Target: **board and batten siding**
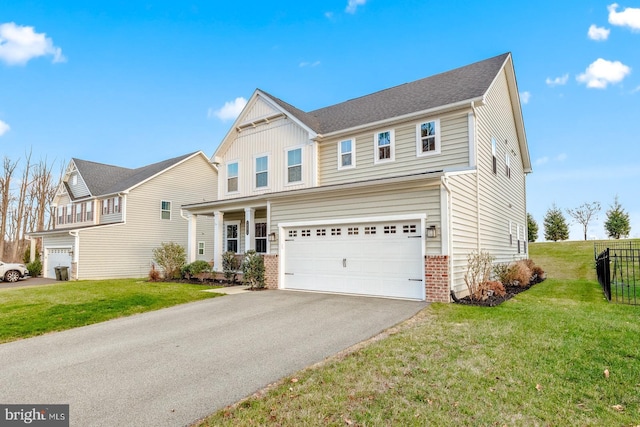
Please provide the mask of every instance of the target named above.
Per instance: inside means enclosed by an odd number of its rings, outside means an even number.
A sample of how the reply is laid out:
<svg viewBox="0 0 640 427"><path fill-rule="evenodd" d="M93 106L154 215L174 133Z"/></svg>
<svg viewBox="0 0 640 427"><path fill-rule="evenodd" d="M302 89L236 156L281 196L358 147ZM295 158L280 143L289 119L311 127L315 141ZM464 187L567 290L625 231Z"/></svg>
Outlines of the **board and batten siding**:
<svg viewBox="0 0 640 427"><path fill-rule="evenodd" d="M247 109L245 113L240 120L240 122L249 122L253 120L262 118L279 112L279 111L267 102L264 101L261 97L257 97L255 103Z"/></svg>
<svg viewBox="0 0 640 427"><path fill-rule="evenodd" d="M353 182L432 171L469 167L469 147L468 114L470 110L466 109L441 116L431 116L394 126L371 129L352 135L324 141L319 144L318 164L320 185L327 185ZM441 153L422 157L417 156L417 125L435 119L440 119L441 143ZM379 164L374 164L374 134L391 129L395 130L395 161ZM347 139L355 139L355 168L338 169L338 143Z"/></svg>
<svg viewBox="0 0 640 427"><path fill-rule="evenodd" d="M506 76L503 69L488 92L485 105L477 107L478 160L480 211L480 244L482 249L488 251L496 258L496 262L507 262L527 257L521 244L521 253L518 254L516 231L519 224L521 231L521 239L526 240L526 200L525 187L526 181L520 148ZM495 137L497 148L497 174L492 173L492 162L491 141ZM509 153L511 162L511 178L506 176L505 154ZM509 238L509 222L513 226L513 244ZM511 94L514 98L518 94Z"/></svg>
<svg viewBox="0 0 640 427"><path fill-rule="evenodd" d="M181 205L216 199L216 184L215 172L204 156L198 155L164 172L130 191L126 198L126 223L80 230L80 246L78 271L79 279L89 279L127 277L146 277L153 261L153 249L159 247L162 242L173 242L183 245L186 250L188 235L188 221L180 215ZM213 218L199 215L197 222L197 240L205 239L205 250L210 249L210 255L203 258L208 261L212 258L213 242ZM162 200L171 202L171 219L161 219L161 204Z"/></svg>
<svg viewBox="0 0 640 427"><path fill-rule="evenodd" d="M302 198L280 199L271 203L271 213L270 232L278 233L278 224L282 223L361 218L372 218L388 216L412 214L427 214L427 224L440 224L440 189L439 184L429 187L419 187L399 184L395 185L392 191L388 188L382 189L371 188L345 191L327 191L321 194L315 194ZM433 238L426 239L426 255L441 255L441 247L440 236ZM278 254L278 242L272 242L269 253Z"/></svg>
<svg viewBox="0 0 640 427"><path fill-rule="evenodd" d="M310 187L314 185L313 178L315 170L314 157L314 150L307 131L288 118L281 118L271 122L258 124L255 128L247 128L236 134L234 141L224 153L216 153L222 159L219 169L219 198L222 200ZM287 168L287 149L302 147L302 183L286 184ZM255 188L255 157L268 156L268 184L266 188ZM227 193L227 165L238 161L238 192Z"/></svg>
<svg viewBox="0 0 640 427"><path fill-rule="evenodd" d="M466 273L469 253L478 250L479 234L478 219L477 180L477 172L472 172L458 175L452 175L447 178L448 185L452 192L451 201L451 258L453 289L456 293L465 292L466 288L464 277Z"/></svg>

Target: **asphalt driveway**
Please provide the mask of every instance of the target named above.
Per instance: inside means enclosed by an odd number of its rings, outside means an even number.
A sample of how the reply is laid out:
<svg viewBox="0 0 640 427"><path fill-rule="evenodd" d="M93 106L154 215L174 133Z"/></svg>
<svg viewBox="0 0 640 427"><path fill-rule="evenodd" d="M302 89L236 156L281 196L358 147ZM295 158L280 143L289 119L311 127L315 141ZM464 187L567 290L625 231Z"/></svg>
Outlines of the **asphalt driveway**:
<svg viewBox="0 0 640 427"><path fill-rule="evenodd" d="M70 421L72 426L183 426L237 401L269 384L336 353L410 317L426 305L422 302L287 291L264 291L247 293L206 300L66 331L0 345L0 402L7 404L70 404Z"/></svg>

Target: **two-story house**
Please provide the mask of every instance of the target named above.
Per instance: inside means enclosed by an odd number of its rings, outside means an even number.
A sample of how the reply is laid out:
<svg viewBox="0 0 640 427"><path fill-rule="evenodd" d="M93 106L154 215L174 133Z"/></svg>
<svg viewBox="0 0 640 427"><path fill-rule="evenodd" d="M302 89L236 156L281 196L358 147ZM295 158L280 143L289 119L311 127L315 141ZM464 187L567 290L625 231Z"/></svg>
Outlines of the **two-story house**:
<svg viewBox="0 0 640 427"><path fill-rule="evenodd" d="M268 286L288 289L368 295L448 302L452 291L464 295L468 253L488 250L500 263L527 257L526 236L525 174L532 172L516 80L511 54L507 53L480 62L313 111L305 112L261 90L256 90L211 159L218 169L218 198L183 206L190 215L188 253L191 260L197 257L198 222L202 216L214 217L214 266L220 270L222 253L228 250L242 253L251 248L265 255Z"/></svg>
<svg viewBox="0 0 640 427"><path fill-rule="evenodd" d="M159 247L162 242L175 242L187 246L188 221L180 209L184 204L217 198L217 172L203 152L196 152L134 169L93 162L74 158L69 163L58 187L52 206L54 229L29 233L32 240L31 255L35 256L35 238L42 238L43 277L56 278L55 267L68 266L71 279L90 279L128 277L146 277L153 262L153 249ZM197 225L201 234L197 237L195 259L213 260L213 223L210 218L202 217Z"/></svg>

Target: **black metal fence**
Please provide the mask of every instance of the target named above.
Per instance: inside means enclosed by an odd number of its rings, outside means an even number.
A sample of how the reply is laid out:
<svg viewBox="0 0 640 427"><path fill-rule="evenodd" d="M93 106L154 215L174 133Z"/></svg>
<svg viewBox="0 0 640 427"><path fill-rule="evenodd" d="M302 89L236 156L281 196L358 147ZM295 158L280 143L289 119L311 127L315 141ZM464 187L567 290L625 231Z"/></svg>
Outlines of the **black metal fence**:
<svg viewBox="0 0 640 427"><path fill-rule="evenodd" d="M640 242L636 240L620 242L619 241L601 242L594 243L594 253L596 261L596 269L598 280L607 299L615 302L636 305L640 305Z"/></svg>

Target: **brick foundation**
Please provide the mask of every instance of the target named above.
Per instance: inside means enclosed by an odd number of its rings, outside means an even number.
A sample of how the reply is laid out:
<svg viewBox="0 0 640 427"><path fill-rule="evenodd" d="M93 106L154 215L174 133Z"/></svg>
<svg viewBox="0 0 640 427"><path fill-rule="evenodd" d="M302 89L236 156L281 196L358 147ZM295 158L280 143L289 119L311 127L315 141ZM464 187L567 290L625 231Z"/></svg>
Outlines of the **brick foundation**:
<svg viewBox="0 0 640 427"><path fill-rule="evenodd" d="M265 254L263 256L264 260L265 272L265 282L266 288L271 289L278 289L278 255Z"/></svg>
<svg viewBox="0 0 640 427"><path fill-rule="evenodd" d="M435 256L425 256L425 280L426 302L450 302L449 266L449 257L445 255L439 255Z"/></svg>

